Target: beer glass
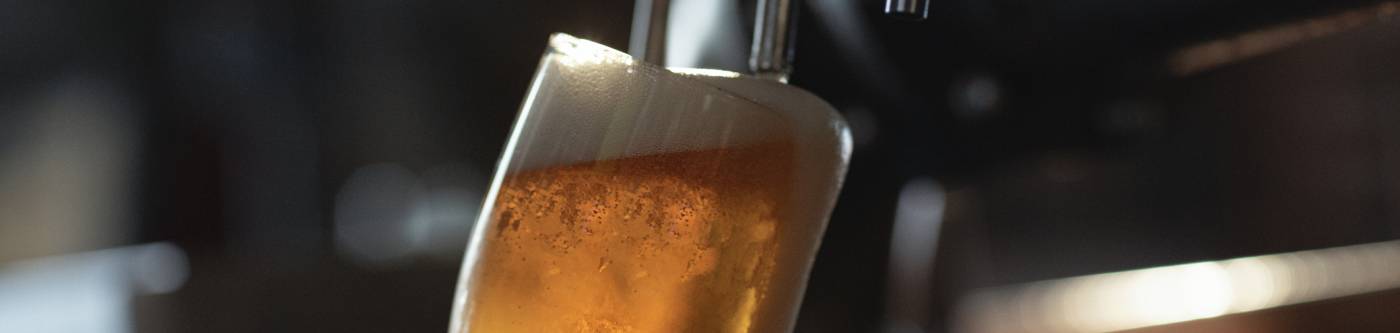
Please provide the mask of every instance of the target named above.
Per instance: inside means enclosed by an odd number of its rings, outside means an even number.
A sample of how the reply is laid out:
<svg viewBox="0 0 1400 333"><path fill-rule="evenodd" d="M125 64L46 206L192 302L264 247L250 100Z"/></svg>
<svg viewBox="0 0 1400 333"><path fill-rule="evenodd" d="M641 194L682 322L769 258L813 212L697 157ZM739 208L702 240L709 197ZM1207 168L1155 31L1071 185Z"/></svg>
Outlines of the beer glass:
<svg viewBox="0 0 1400 333"><path fill-rule="evenodd" d="M832 107L810 93L778 82L707 70L671 70L634 60L626 54L586 40L556 33L552 35L501 157L467 251L452 314L451 332L790 332L810 268L842 179L851 149L847 127Z"/></svg>

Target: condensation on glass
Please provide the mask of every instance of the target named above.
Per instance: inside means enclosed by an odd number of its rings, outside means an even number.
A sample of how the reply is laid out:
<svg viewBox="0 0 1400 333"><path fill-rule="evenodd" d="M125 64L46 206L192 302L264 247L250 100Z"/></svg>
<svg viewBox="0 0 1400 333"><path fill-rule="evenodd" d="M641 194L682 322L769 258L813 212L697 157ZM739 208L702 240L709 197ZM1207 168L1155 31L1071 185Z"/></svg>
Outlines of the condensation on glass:
<svg viewBox="0 0 1400 333"><path fill-rule="evenodd" d="M851 152L846 125L829 105L807 92L780 83L716 71L672 71L635 61L625 54L583 39L557 33L552 37L509 138L468 249L455 301L450 332L790 332L812 262Z"/></svg>

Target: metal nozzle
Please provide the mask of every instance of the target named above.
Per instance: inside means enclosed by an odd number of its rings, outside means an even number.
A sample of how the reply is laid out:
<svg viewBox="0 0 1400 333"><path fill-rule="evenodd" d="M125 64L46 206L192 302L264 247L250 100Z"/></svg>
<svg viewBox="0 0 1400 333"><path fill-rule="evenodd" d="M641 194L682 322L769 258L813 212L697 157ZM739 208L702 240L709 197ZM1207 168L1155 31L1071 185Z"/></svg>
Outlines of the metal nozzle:
<svg viewBox="0 0 1400 333"><path fill-rule="evenodd" d="M916 20L922 20L928 18L929 0L887 0L884 9L885 13L895 17Z"/></svg>
<svg viewBox="0 0 1400 333"><path fill-rule="evenodd" d="M634 58L657 65L665 66L665 50L667 21L669 13L669 0L637 0L634 9L633 19L628 51Z"/></svg>
<svg viewBox="0 0 1400 333"><path fill-rule="evenodd" d="M796 4L789 0L759 0L757 6L752 47L749 62L750 68L756 76L770 78L786 83L787 76L791 71L791 62L793 55L792 47L795 38Z"/></svg>

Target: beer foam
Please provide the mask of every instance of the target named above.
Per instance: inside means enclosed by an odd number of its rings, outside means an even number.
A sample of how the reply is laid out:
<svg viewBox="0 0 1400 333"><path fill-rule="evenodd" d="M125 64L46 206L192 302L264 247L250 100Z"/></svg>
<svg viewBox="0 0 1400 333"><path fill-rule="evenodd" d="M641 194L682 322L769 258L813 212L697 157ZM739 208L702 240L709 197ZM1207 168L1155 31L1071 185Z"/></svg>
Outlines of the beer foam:
<svg viewBox="0 0 1400 333"><path fill-rule="evenodd" d="M551 36L548 51L542 61L518 120L513 168L533 168L555 165L790 140L813 138L839 148L844 127L829 105L802 89L771 81L741 76L729 72L682 70L675 72L633 59L626 54L596 43L563 34Z"/></svg>

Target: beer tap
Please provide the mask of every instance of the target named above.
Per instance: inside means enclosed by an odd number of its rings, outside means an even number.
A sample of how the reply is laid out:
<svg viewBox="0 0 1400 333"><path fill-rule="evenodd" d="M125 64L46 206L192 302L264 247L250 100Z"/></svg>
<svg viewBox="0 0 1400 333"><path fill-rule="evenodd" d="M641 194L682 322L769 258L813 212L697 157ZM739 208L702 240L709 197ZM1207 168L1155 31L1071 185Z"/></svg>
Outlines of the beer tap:
<svg viewBox="0 0 1400 333"><path fill-rule="evenodd" d="M927 18L928 14L929 0L887 0L883 11L887 14L895 17L916 20L922 20Z"/></svg>
<svg viewBox="0 0 1400 333"><path fill-rule="evenodd" d="M637 0L634 7L633 19L628 48L628 52L633 58L665 67L665 40L670 0Z"/></svg>
<svg viewBox="0 0 1400 333"><path fill-rule="evenodd" d="M737 3L699 3L707 0L636 0L628 51L635 59L663 66L695 67L747 72L756 77L785 83L792 69L799 0L756 0L751 33L747 38L732 23L738 11L733 8ZM929 0L887 0L884 11L893 17L920 20L928 15ZM668 17L672 8L687 11L687 16ZM667 51L667 45L674 47L678 45L689 46ZM747 45L747 52L740 51ZM681 38L686 40L667 40Z"/></svg>
<svg viewBox="0 0 1400 333"><path fill-rule="evenodd" d="M786 83L791 70L791 66L793 55L793 45L795 40L796 4L789 0L758 0L749 63L750 69L755 76Z"/></svg>
<svg viewBox="0 0 1400 333"><path fill-rule="evenodd" d="M748 58L748 70L756 77L774 80L785 83L791 70L797 8L796 3L790 0L758 0L755 12L753 33ZM634 18L632 24L632 32L629 42L629 53L636 59L663 66L672 65L666 63L666 40L670 0L637 0L634 10Z"/></svg>

